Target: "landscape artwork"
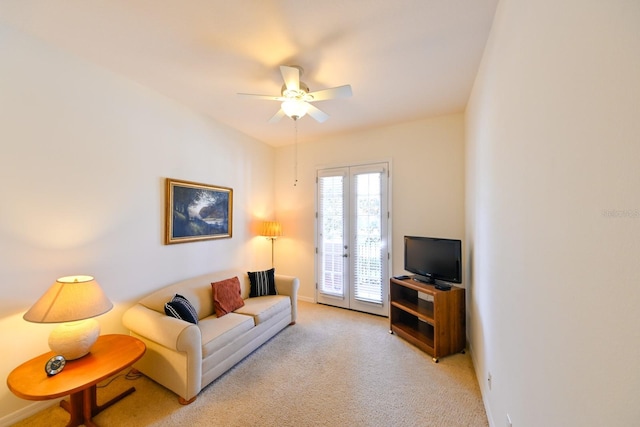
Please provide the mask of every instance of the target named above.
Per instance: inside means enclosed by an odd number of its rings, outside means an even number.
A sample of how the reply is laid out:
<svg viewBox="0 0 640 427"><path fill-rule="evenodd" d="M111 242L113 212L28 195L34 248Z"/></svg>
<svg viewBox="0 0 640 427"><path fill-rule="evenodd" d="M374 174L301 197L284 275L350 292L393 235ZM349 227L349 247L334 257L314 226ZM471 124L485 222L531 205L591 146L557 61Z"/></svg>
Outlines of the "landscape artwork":
<svg viewBox="0 0 640 427"><path fill-rule="evenodd" d="M170 244L222 238L230 238L232 234L232 212L233 190L229 188L167 178L166 183L166 217L165 244Z"/></svg>

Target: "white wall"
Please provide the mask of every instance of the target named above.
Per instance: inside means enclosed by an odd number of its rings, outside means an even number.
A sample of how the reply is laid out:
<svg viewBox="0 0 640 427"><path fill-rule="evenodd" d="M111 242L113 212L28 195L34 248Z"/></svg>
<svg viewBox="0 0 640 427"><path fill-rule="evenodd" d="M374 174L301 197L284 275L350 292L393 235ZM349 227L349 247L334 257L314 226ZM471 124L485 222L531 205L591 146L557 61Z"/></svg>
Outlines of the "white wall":
<svg viewBox="0 0 640 427"><path fill-rule="evenodd" d="M491 425L504 427L508 413L514 426L637 426L640 413L637 399L640 394L640 309L640 166L640 3L636 1L511 0L501 1L466 115L467 143L467 246L472 253L469 287L471 295L471 347ZM485 378L492 373L491 390Z"/></svg>
<svg viewBox="0 0 640 427"><path fill-rule="evenodd" d="M317 167L390 160L392 169L392 274L403 273L403 235L412 235L463 238L464 232L464 120L461 114L450 115L324 139L315 143L298 143L298 183L294 187L294 146L278 148L276 155L276 201L278 220L282 222L285 235L276 242L276 271L297 276L301 279L300 297L313 302L315 291L314 267L315 187L315 173ZM299 134L304 135L304 129L303 118L299 124Z"/></svg>
<svg viewBox="0 0 640 427"><path fill-rule="evenodd" d="M25 322L21 316L58 277L75 274L94 275L116 307L99 318L103 333L125 332L120 323L121 314L136 299L154 289L178 279L228 267L263 268L270 264L269 243L251 233L252 222L273 216L273 169L274 149L195 114L156 93L50 47L7 26L0 26L0 50L3 56L0 77L0 148L1 152L0 219L0 329L1 355L0 378L5 378L13 367L48 350L46 342L52 326ZM167 246L162 243L164 220L164 180L168 177L225 186L234 188L233 238ZM31 402L17 398L4 386L0 387L0 425L25 414Z"/></svg>

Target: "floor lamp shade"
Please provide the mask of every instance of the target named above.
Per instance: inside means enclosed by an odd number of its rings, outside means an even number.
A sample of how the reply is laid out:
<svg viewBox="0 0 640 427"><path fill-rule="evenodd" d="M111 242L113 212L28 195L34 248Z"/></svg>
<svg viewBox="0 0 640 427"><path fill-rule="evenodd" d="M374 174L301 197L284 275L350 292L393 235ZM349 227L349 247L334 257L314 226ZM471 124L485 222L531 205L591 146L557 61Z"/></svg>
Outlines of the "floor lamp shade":
<svg viewBox="0 0 640 427"><path fill-rule="evenodd" d="M275 221L264 221L263 224L262 231L261 235L266 237L266 238L271 240L272 257L272 267L274 267L274 243L275 239L276 239L282 235L282 228L280 223Z"/></svg>
<svg viewBox="0 0 640 427"><path fill-rule="evenodd" d="M37 323L62 323L53 330L49 338L49 345L52 351L65 357L65 359L72 360L86 355L99 336L100 330L98 322L92 318L108 312L113 306L112 302L107 298L97 281L92 276L67 276L57 280L45 293L23 316L26 321Z"/></svg>
<svg viewBox="0 0 640 427"><path fill-rule="evenodd" d="M282 228L280 222L271 221L267 221L263 223L262 236L269 238L276 238L282 236Z"/></svg>

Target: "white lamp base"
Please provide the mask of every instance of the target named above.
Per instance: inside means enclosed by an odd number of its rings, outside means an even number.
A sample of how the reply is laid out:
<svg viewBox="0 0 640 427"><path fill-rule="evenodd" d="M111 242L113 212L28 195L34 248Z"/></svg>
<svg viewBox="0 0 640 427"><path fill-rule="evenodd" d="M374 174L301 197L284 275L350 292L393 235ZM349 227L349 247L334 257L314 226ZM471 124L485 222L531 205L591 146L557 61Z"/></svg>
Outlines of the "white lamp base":
<svg viewBox="0 0 640 427"><path fill-rule="evenodd" d="M61 324L54 329L50 334L48 342L49 346L54 353L61 355L67 360L72 360L77 359L89 353L92 346L98 338L100 333L100 328L99 323L93 318L73 322Z"/></svg>

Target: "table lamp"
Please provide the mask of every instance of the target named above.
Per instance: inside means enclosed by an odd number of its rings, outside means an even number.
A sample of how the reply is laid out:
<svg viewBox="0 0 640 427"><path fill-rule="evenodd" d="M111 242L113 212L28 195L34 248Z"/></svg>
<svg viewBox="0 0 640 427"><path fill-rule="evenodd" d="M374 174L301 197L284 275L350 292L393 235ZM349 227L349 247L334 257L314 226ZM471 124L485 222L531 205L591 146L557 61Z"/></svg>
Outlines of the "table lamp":
<svg viewBox="0 0 640 427"><path fill-rule="evenodd" d="M48 342L49 346L54 353L64 356L67 361L77 359L89 353L91 347L96 341L100 333L100 327L97 321L93 318L109 311L113 306L112 302L108 299L97 282L93 277L80 275L59 278L45 293L22 317L27 321L37 323L61 323L51 332Z"/></svg>
<svg viewBox="0 0 640 427"><path fill-rule="evenodd" d="M276 238L282 235L282 228L280 222L271 221L267 221L263 223L263 227L261 235L266 237L267 239L271 240L272 252L272 267L274 267L274 242Z"/></svg>

